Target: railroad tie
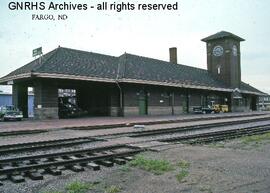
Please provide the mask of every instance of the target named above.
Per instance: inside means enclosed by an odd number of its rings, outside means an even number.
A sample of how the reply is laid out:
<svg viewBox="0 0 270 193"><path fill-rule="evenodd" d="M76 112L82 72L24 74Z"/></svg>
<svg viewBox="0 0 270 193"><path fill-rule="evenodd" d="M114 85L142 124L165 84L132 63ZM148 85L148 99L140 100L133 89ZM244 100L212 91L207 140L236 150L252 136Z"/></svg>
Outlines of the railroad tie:
<svg viewBox="0 0 270 193"><path fill-rule="evenodd" d="M99 160L101 161L96 161L94 162L100 165L102 165L106 167L111 167L115 164L113 162L106 160Z"/></svg>
<svg viewBox="0 0 270 193"><path fill-rule="evenodd" d="M87 162L86 167L93 169L95 171L100 170L100 166L92 162L89 163L88 164Z"/></svg>
<svg viewBox="0 0 270 193"><path fill-rule="evenodd" d="M54 162L56 158L54 157L48 157L50 158L45 158L44 162Z"/></svg>
<svg viewBox="0 0 270 193"><path fill-rule="evenodd" d="M26 173L25 171L25 176L29 177L31 180L43 180L43 176L39 173L36 171L27 171Z"/></svg>
<svg viewBox="0 0 270 193"><path fill-rule="evenodd" d="M113 162L120 165L124 165L126 162L126 160L120 158L117 158L113 159Z"/></svg>
<svg viewBox="0 0 270 193"><path fill-rule="evenodd" d="M78 165L69 165L67 166L66 167L66 168L74 172L79 172L84 171L84 168L82 166Z"/></svg>
<svg viewBox="0 0 270 193"><path fill-rule="evenodd" d="M133 159L133 157L129 156L128 157L124 157L122 158L128 161L132 161Z"/></svg>
<svg viewBox="0 0 270 193"><path fill-rule="evenodd" d="M15 175L10 175L9 178L12 182L16 183L20 183L25 181L25 178L21 175L17 174Z"/></svg>
<svg viewBox="0 0 270 193"><path fill-rule="evenodd" d="M0 182L0 186L3 186L3 184L1 180Z"/></svg>
<svg viewBox="0 0 270 193"><path fill-rule="evenodd" d="M57 168L57 167L52 168L54 167L50 168L46 168L45 171L45 172L54 176L57 176L62 174L62 171L58 169Z"/></svg>
<svg viewBox="0 0 270 193"><path fill-rule="evenodd" d="M3 181L7 179L7 175L0 175L0 181Z"/></svg>
<svg viewBox="0 0 270 193"><path fill-rule="evenodd" d="M31 159L33 160L28 160L24 162L24 164L29 165L38 164L38 161L36 160Z"/></svg>

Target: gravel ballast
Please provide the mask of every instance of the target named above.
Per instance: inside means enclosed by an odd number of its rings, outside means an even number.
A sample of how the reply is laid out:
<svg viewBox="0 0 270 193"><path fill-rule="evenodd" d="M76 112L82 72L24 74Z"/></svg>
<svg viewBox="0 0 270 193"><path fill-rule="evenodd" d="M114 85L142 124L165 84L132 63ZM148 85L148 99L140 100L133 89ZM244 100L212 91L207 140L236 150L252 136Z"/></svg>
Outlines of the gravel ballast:
<svg viewBox="0 0 270 193"><path fill-rule="evenodd" d="M172 146L171 145L158 152L144 152L142 155L147 159L168 160L174 167L174 169L159 175L134 167L128 165L122 166L117 165L111 168L102 167L100 171L92 171L87 169L85 172L76 173L68 171L64 171L62 176L55 177L46 175L44 180L40 181L32 181L27 179L26 183L16 184L6 181L3 186L0 186L0 193L36 193L67 192L66 186L75 181L83 183L92 183L95 185L87 191L99 193L115 189L115 192L134 193L183 193L187 192L198 193L202 192L209 193L266 193L270 192L270 143L267 141L261 144L243 144L240 139L217 144L191 146L179 144ZM186 172L184 178L179 181L176 176L182 171L178 164L182 159L189 163L189 167L185 168Z"/></svg>

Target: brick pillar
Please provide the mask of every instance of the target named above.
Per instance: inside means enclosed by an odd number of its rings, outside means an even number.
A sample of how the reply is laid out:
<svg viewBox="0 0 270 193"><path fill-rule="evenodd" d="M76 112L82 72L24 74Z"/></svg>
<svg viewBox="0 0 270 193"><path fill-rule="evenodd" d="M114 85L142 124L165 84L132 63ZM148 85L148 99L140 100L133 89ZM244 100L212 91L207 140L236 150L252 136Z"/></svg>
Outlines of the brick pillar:
<svg viewBox="0 0 270 193"><path fill-rule="evenodd" d="M23 112L23 116L24 118L28 118L28 87L24 85L14 84L12 87L12 102L14 106Z"/></svg>
<svg viewBox="0 0 270 193"><path fill-rule="evenodd" d="M35 93L34 102L34 115L35 119L58 119L58 89L56 85L54 83L45 81L43 82L36 82L34 86L34 95Z"/></svg>

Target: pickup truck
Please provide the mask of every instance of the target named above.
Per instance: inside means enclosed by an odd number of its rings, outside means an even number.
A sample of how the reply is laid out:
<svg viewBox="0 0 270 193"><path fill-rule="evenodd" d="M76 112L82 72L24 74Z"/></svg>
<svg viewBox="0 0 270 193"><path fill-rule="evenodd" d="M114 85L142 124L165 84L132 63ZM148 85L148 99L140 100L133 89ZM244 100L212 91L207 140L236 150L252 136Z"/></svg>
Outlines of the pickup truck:
<svg viewBox="0 0 270 193"><path fill-rule="evenodd" d="M198 114L202 114L200 113L204 114L211 113L215 113L215 109L210 106L205 107L199 106L197 107L193 107L193 112Z"/></svg>

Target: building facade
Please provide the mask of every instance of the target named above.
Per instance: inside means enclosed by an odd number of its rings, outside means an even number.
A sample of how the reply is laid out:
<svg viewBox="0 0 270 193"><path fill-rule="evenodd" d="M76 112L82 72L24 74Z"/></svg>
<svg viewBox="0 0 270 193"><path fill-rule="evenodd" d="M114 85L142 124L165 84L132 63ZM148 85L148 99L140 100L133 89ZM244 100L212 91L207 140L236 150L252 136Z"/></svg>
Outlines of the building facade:
<svg viewBox="0 0 270 193"><path fill-rule="evenodd" d="M222 31L203 39L207 47L207 70L191 67L177 63L177 51L175 47L170 49L170 62L144 57L126 53L118 57L59 47L54 50L1 78L0 84L11 84L13 87L13 103L20 108L24 112L24 116L27 116L27 87L33 87L35 95L34 104L34 116L39 119L54 118L58 118L58 103L59 91L67 89L73 90L76 95L76 101L79 107L86 111L92 116L126 116L149 115L178 115L192 112L193 107L198 106L205 106L211 104L224 104L228 105L230 111L246 111L257 110L258 102L258 97L264 94L255 88L241 81L241 62L240 43L243 39L231 33Z"/></svg>

